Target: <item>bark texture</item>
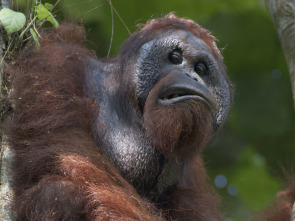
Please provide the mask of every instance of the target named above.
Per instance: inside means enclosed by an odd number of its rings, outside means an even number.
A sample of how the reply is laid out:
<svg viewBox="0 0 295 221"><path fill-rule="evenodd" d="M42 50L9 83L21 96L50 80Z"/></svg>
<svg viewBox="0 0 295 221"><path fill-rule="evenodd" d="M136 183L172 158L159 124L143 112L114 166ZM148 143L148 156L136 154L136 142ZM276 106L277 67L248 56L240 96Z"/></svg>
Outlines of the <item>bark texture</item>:
<svg viewBox="0 0 295 221"><path fill-rule="evenodd" d="M11 221L15 220L14 215L10 207L10 204L13 196L13 192L11 187L12 183L11 177L12 177L11 165L13 158L13 154L11 150L5 141L5 139L0 126L0 221ZM3 52L6 47L3 37L4 33L0 22L0 98L2 95L2 89L3 69ZM0 10L3 8L9 8L11 5L11 0L0 0Z"/></svg>
<svg viewBox="0 0 295 221"><path fill-rule="evenodd" d="M295 0L265 0L267 8L277 30L282 47L286 60L289 69L292 87L293 93L294 109L295 107Z"/></svg>
<svg viewBox="0 0 295 221"><path fill-rule="evenodd" d="M291 81L293 94L294 107L295 109L295 0L265 0L266 5L270 15L275 25L281 44L286 60L290 74ZM295 203L294 203L292 212L291 221L295 221Z"/></svg>

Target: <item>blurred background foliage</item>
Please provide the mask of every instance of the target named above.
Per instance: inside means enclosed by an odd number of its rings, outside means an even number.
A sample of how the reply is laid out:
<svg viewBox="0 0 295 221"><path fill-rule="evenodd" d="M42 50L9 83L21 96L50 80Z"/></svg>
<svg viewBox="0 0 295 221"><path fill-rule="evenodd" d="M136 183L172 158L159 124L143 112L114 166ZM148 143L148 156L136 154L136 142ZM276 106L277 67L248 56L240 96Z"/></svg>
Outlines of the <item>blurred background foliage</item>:
<svg viewBox="0 0 295 221"><path fill-rule="evenodd" d="M262 0L167 0L151 0L147 1L135 0L112 0L114 19L112 20L110 4L105 0L64 0L59 2L54 12L59 20L70 18L83 23L86 27L88 39L88 47L96 51L98 57L106 57L112 37L111 56L115 56L119 52L120 46L129 35L128 31L118 16L120 16L131 33L137 30L136 25L166 14L172 12L179 16L192 19L209 29L218 40L218 46L223 49L223 53L230 77L236 86L235 103L227 124L220 133L203 153L206 161L208 173L211 181L223 198L222 209L228 221L234 221L244 220L256 211L268 205L282 186L281 180L283 168L288 171L292 171L295 167L295 113L293 107L290 81L288 71L276 32ZM20 8L25 6L25 0L15 0L15 6ZM54 4L58 1L46 0L41 2ZM112 28L114 32L112 36Z"/></svg>

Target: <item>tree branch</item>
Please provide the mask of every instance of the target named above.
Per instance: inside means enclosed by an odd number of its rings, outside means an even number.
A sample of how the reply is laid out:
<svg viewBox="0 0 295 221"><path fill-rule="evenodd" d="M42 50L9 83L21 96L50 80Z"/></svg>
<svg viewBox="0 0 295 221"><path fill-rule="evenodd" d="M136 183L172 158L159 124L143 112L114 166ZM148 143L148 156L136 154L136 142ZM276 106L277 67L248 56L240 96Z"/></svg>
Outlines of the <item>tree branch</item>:
<svg viewBox="0 0 295 221"><path fill-rule="evenodd" d="M295 109L295 4L294 0L265 0L266 5L270 15L274 23L277 30L278 34L287 63L289 69L292 87L293 95L294 107ZM291 221L295 221L295 203L294 203L292 212Z"/></svg>
<svg viewBox="0 0 295 221"><path fill-rule="evenodd" d="M0 0L0 8L10 8L11 4L12 6L12 1L10 0Z"/></svg>
<svg viewBox="0 0 295 221"><path fill-rule="evenodd" d="M11 201L13 197L12 182L12 173L11 166L13 159L13 154L5 141L4 136L2 131L0 131L0 220L7 221L12 221L16 219L13 212L11 209ZM5 42L3 36L4 32L0 30L0 96L2 96L2 91L3 67L2 69L3 64L2 61L3 51L6 47ZM3 8L8 8L12 5L12 1L8 0L0 0L0 10ZM0 22L0 29L3 28Z"/></svg>
<svg viewBox="0 0 295 221"><path fill-rule="evenodd" d="M289 69L292 87L293 93L294 107L295 109L295 4L294 0L265 0L267 8L269 12L277 30L282 47L286 60Z"/></svg>

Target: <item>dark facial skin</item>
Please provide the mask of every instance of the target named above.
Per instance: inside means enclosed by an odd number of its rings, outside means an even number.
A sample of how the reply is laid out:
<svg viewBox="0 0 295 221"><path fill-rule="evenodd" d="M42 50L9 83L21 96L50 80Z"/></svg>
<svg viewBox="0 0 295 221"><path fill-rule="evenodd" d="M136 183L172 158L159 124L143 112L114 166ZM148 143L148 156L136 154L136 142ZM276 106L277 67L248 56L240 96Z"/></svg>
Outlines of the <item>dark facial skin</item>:
<svg viewBox="0 0 295 221"><path fill-rule="evenodd" d="M86 90L90 97L95 99L100 109L99 115L95 122L95 138L102 150L103 154L110 158L126 179L142 194L151 198L164 192L177 183L181 176L184 165L198 155L210 139L222 125L227 117L230 106L230 88L229 83L221 71L217 62L211 52L211 48L189 31L171 29L145 43L139 48L129 60L122 54L107 63L91 60L87 61L88 70L86 76L87 86Z"/></svg>
<svg viewBox="0 0 295 221"><path fill-rule="evenodd" d="M187 81L197 83L200 85L191 86L197 88L202 87L207 99L212 109L212 113L216 119L214 121L216 131L224 121L227 116L227 113L230 106L230 91L228 83L219 71L218 65L211 53L211 49L201 40L192 34L192 33L181 30L176 30L171 34L167 34L167 37L156 39L143 45L138 60L140 64L136 71L135 76L137 96L139 100L139 105L142 106L146 99L147 95L152 89L153 86L162 78L173 73L185 79L187 77ZM187 82L183 83L184 87Z"/></svg>

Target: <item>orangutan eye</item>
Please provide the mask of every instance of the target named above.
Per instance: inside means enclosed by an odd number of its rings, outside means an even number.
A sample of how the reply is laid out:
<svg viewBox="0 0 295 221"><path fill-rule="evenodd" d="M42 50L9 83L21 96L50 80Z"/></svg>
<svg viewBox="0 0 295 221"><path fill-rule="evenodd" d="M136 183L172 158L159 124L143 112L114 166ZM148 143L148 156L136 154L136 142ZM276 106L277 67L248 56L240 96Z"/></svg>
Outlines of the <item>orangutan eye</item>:
<svg viewBox="0 0 295 221"><path fill-rule="evenodd" d="M183 60L182 52L179 50L177 49L175 50L170 53L168 59L169 57L169 61L173 64L177 64L175 65L180 64L181 64Z"/></svg>
<svg viewBox="0 0 295 221"><path fill-rule="evenodd" d="M199 75L206 75L208 71L208 69L205 63L201 62L200 62L194 65L196 66L194 68L195 72Z"/></svg>

